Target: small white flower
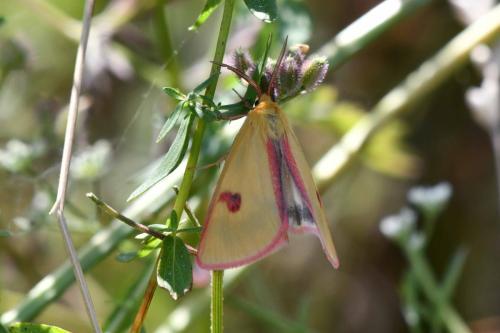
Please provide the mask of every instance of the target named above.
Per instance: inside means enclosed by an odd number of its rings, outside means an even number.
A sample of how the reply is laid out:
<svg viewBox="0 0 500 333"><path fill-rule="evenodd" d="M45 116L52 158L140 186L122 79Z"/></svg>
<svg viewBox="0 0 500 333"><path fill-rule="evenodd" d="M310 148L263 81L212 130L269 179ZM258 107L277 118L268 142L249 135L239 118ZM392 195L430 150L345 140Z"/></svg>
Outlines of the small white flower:
<svg viewBox="0 0 500 333"><path fill-rule="evenodd" d="M405 237L414 229L417 217L414 211L406 207L404 207L398 214L390 215L382 219L380 226L380 230L387 238L394 239L402 239Z"/></svg>
<svg viewBox="0 0 500 333"><path fill-rule="evenodd" d="M33 144L28 144L16 139L11 139L13 140L8 141L4 149L0 149L0 166L9 171L15 173L27 171L29 170L34 159L38 157L43 153L45 149L45 145L41 142Z"/></svg>
<svg viewBox="0 0 500 333"><path fill-rule="evenodd" d="M71 175L76 179L93 181L102 176L103 176L108 169L111 156L111 144L105 140L99 140L94 145L90 146L83 150L77 155L74 158L71 165Z"/></svg>
<svg viewBox="0 0 500 333"><path fill-rule="evenodd" d="M461 20L463 24L468 25L472 23L488 12L495 4L495 0L449 0L449 1L457 16Z"/></svg>
<svg viewBox="0 0 500 333"><path fill-rule="evenodd" d="M434 213L439 211L446 205L450 198L452 193L452 188L450 184L446 182L442 182L434 186L426 187L415 187L410 190L408 194L408 201L413 204L420 209L425 212L429 212Z"/></svg>

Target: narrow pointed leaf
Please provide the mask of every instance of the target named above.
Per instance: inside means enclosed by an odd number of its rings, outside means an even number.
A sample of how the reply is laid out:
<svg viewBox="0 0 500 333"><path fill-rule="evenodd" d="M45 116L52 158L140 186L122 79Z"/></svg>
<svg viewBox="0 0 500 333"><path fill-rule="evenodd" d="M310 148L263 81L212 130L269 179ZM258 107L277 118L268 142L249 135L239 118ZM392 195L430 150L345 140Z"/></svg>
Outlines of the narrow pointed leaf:
<svg viewBox="0 0 500 333"><path fill-rule="evenodd" d="M143 258L149 255L154 251L161 247L162 243L162 240L155 238L151 238L150 240L146 241L145 245L136 253L139 258Z"/></svg>
<svg viewBox="0 0 500 333"><path fill-rule="evenodd" d="M194 24L187 29L192 30L190 31L196 30L208 19L220 4L222 0L207 0L205 5Z"/></svg>
<svg viewBox="0 0 500 333"><path fill-rule="evenodd" d="M177 89L172 87L164 87L162 90L168 95L174 99L180 101L182 101L187 97Z"/></svg>
<svg viewBox="0 0 500 333"><path fill-rule="evenodd" d="M165 156L161 160L158 166L146 180L129 196L128 201L129 201L137 197L149 189L170 174L178 165L184 156L189 142L189 130L195 116L190 115L182 120L176 137Z"/></svg>
<svg viewBox="0 0 500 333"><path fill-rule="evenodd" d="M267 23L274 21L277 17L277 6L275 0L244 0L245 4L253 15L259 19Z"/></svg>
<svg viewBox="0 0 500 333"><path fill-rule="evenodd" d="M167 119L160 132L157 138L156 142L160 142L174 127L178 122L182 113L184 103L179 103L176 107L172 113Z"/></svg>
<svg viewBox="0 0 500 333"><path fill-rule="evenodd" d="M9 327L9 333L70 333L70 332L54 326L45 325L43 324L21 323L16 323L10 326Z"/></svg>
<svg viewBox="0 0 500 333"><path fill-rule="evenodd" d="M173 299L177 299L182 296L190 290L192 285L192 265L189 253L181 238L171 236L167 236L163 242L162 253L157 273L157 282L160 287L168 290Z"/></svg>
<svg viewBox="0 0 500 333"><path fill-rule="evenodd" d="M199 94L204 90L214 81L218 79L218 75L216 74L214 74L194 88L193 91L195 94Z"/></svg>

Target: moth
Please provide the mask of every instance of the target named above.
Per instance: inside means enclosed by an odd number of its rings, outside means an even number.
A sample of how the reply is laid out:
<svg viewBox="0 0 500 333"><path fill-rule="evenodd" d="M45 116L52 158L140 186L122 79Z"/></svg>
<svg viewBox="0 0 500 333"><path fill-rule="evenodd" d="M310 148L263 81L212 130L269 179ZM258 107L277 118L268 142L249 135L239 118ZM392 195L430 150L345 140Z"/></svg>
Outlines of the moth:
<svg viewBox="0 0 500 333"><path fill-rule="evenodd" d="M336 268L340 265L326 219L320 195L314 183L312 175L299 143L283 111L271 96L276 83L277 70L282 62L286 47L285 43L269 81L267 93L263 93L259 85L238 68L225 64L219 65L229 69L253 86L258 96L258 103L247 115L246 119L235 139L228 155L210 204L203 228L196 258L197 264L204 269L213 270L222 270L252 263L279 249L288 242L288 233L312 233L318 237L328 260Z"/></svg>

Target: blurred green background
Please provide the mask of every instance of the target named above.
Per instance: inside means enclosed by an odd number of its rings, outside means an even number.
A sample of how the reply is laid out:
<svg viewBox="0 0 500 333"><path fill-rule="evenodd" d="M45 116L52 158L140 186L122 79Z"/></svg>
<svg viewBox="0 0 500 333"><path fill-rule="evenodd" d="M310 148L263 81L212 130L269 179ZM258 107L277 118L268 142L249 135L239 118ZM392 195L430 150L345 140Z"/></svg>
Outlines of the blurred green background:
<svg viewBox="0 0 500 333"><path fill-rule="evenodd" d="M436 227L425 254L437 278L442 277L456 249L463 248L469 252L451 302L474 332L500 332L500 227L494 156L488 132L476 122L465 100L466 89L481 84L482 76L471 64L453 73L445 83L417 101L406 114L381 128L346 171L324 192L324 201L342 266L334 271L325 259L318 242L312 237L294 237L289 246L256 264L238 278L225 293L225 328L227 332L410 332L410 325L405 321L401 282L410 266L400 248L380 234L379 221L408 204L406 194L412 186L448 182L453 190L450 202L436 220ZM144 169L168 149L169 140L155 145L155 138L173 103L160 89L167 84L187 91L208 77L220 19L220 9L196 32L188 31L204 4L201 0L171 0L164 7L151 0L98 0L88 53L70 189L69 222L75 240L80 247L109 222L84 195L91 190L120 211L127 206L126 199L143 178ZM83 1L43 0L0 1L0 14L5 20L0 27L0 197L0 228L5 233L0 239L0 313L14 307L40 279L60 266L67 256L54 218L47 216L56 186L76 49ZM354 123L411 72L465 28L452 4L445 1L431 1L407 16L338 68L331 68L324 84L312 94L298 97L284 105L311 165L315 164ZM237 47L249 48L258 55L270 31L275 33L275 44L271 52L275 57L286 34L292 43L307 42L313 53L345 27L382 1L368 0L324 0L288 1L278 1L279 20L267 26L249 13L243 2L238 0L226 57ZM86 275L100 319L103 323L138 278L147 274L148 258L123 264L114 259L119 252L137 248L137 242L131 236ZM206 289L196 289L177 303L163 289L157 292L146 321L147 332L168 332L157 329L178 306L201 309L181 319L189 322L186 332L208 332L209 322ZM72 286L55 302L49 305L34 321L59 326L73 332L90 332L77 287ZM213 184L216 168L198 171L191 202L201 220ZM218 157L207 158L215 151L226 149L231 141L218 126L207 133L202 150L208 164ZM225 72L219 83L216 101L238 101L230 89L239 83ZM172 45L162 40L155 25L158 8L165 10ZM167 218L165 209L153 221L160 224ZM433 332L423 315L422 332ZM425 309L427 300L418 296ZM478 6L485 1L468 1Z"/></svg>

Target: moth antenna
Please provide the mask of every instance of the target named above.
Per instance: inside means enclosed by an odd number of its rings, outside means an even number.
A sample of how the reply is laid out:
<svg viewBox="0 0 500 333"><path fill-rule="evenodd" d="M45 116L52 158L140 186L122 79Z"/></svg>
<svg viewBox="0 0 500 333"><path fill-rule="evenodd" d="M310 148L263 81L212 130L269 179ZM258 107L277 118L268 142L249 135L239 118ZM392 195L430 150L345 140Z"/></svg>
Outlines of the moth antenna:
<svg viewBox="0 0 500 333"><path fill-rule="evenodd" d="M262 95L262 91L258 84L251 78L246 74L239 69L233 66L227 64L214 62L215 61L210 61L214 64L228 69L235 73L238 76L243 79L255 89L258 95L259 99Z"/></svg>
<svg viewBox="0 0 500 333"><path fill-rule="evenodd" d="M281 50L275 66L273 70L271 78L269 83L268 90L267 92L268 96L272 97L271 92L274 87L273 86L276 80L277 74L283 60L286 51L287 45L288 35L285 39L285 40L284 44Z"/></svg>

